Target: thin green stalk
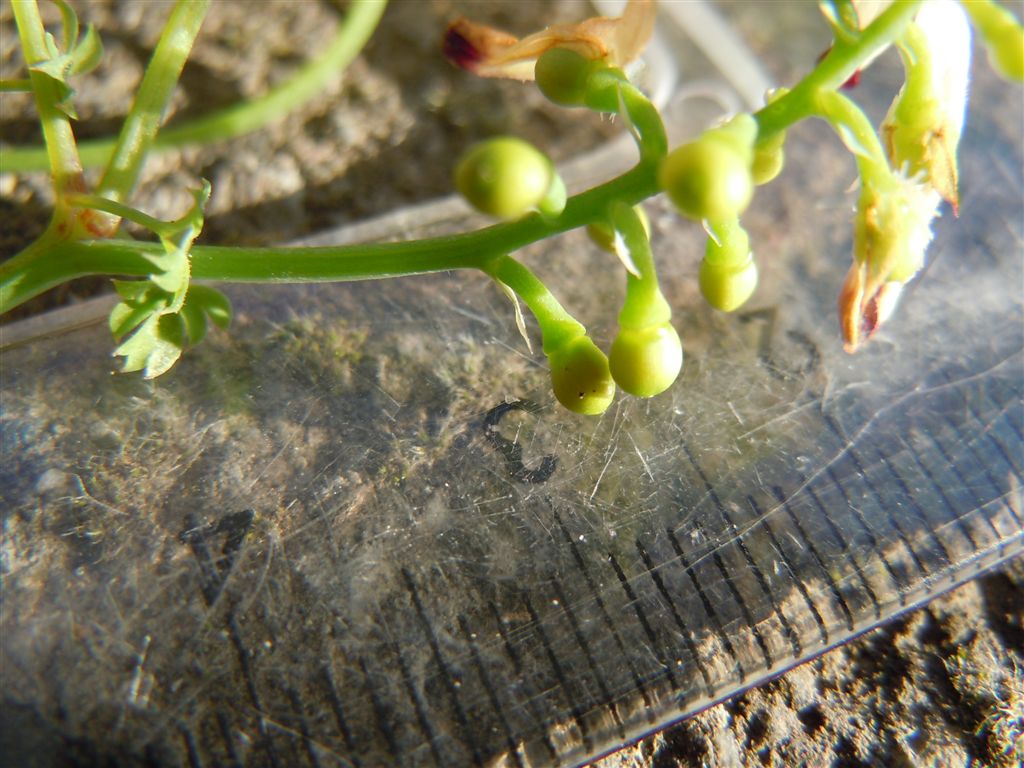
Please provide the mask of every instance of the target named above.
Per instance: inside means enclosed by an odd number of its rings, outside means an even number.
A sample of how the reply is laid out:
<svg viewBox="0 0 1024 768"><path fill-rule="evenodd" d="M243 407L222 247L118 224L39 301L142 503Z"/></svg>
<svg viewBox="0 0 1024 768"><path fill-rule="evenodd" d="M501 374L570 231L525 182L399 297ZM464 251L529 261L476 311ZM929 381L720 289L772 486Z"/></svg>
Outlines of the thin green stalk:
<svg viewBox="0 0 1024 768"><path fill-rule="evenodd" d="M158 219L118 201L91 194L76 194L68 197L68 203L72 206L107 213L118 219L126 219L160 236L171 236L180 226L180 222L174 221L165 221Z"/></svg>
<svg viewBox="0 0 1024 768"><path fill-rule="evenodd" d="M621 236L639 276L627 271L626 296L619 315L620 327L645 328L666 323L671 317L671 309L661 293L653 255L648 236L639 215L631 206L616 202L611 208L611 217L614 228Z"/></svg>
<svg viewBox="0 0 1024 768"><path fill-rule="evenodd" d="M637 142L642 161L658 162L668 153L667 134L659 112L646 96L627 79L619 83L620 107Z"/></svg>
<svg viewBox="0 0 1024 768"><path fill-rule="evenodd" d="M485 270L490 276L509 287L528 307L537 320L541 331L544 353L550 354L564 345L567 341L585 334L587 329L569 314L541 280L527 267L510 256L505 255L491 261Z"/></svg>
<svg viewBox="0 0 1024 768"><path fill-rule="evenodd" d="M836 91L823 91L818 93L815 102L815 114L824 119L833 127L855 158L862 181L867 182L877 181L891 175L888 161L880 140L870 121L860 108L849 99Z"/></svg>
<svg viewBox="0 0 1024 768"><path fill-rule="evenodd" d="M152 150L165 150L191 144L231 138L259 129L273 122L321 93L328 83L345 69L365 45L376 29L388 0L354 0L334 37L324 50L286 81L260 97L233 105L180 125L163 128L153 143ZM47 168L44 147L6 147L0 157L0 172L23 172ZM115 145L113 138L81 141L78 146L82 164L89 168L103 165L110 157Z"/></svg>
<svg viewBox="0 0 1024 768"><path fill-rule="evenodd" d="M45 41L45 29L35 0L13 0L12 4L23 55L29 67L29 78L34 95L45 144L44 152L54 183L55 192L59 202L67 190L80 191L83 187L81 166L69 117L57 107L61 97L58 83L46 74L32 70L32 66L50 58Z"/></svg>
<svg viewBox="0 0 1024 768"><path fill-rule="evenodd" d="M161 148L230 138L253 131L289 113L323 92L326 85L348 67L372 35L386 7L387 0L354 0L348 14L340 24L337 34L322 53L283 84L258 98L233 105L223 110L163 132L156 145Z"/></svg>
<svg viewBox="0 0 1024 768"><path fill-rule="evenodd" d="M129 197L136 183L143 164L158 132L166 110L209 6L209 0L178 0L172 11L138 89L132 106L124 122L115 147L96 191L101 196L122 202Z"/></svg>
<svg viewBox="0 0 1024 768"><path fill-rule="evenodd" d="M197 279L246 282L314 282L345 281L427 273L462 268L487 269L488 262L546 237L588 224L601 217L612 201L620 200L631 206L658 193L655 167L644 164L604 184L571 197L560 217L547 218L535 213L514 222L505 222L470 232L422 240L342 246L283 248L193 246L191 253L192 276ZM118 239L53 243L42 260L32 247L0 265L0 313L6 312L48 288L85 275L115 275L146 276L154 269L142 254L161 254L162 245Z"/></svg>
<svg viewBox="0 0 1024 768"><path fill-rule="evenodd" d="M892 5L865 28L855 40L849 43L837 40L832 49L816 68L787 93L755 113L759 128L759 140L765 140L808 116L815 114L817 94L823 91L834 91L875 56L898 39L924 0L895 0Z"/></svg>

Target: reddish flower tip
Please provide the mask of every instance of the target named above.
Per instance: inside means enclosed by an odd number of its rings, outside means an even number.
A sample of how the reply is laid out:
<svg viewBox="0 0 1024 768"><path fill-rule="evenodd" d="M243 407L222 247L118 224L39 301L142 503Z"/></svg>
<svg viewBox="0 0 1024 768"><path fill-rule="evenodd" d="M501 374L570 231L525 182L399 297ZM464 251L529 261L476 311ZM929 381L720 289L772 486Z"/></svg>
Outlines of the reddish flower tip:
<svg viewBox="0 0 1024 768"><path fill-rule="evenodd" d="M862 69L858 69L842 84L841 88L845 90L853 89L859 85Z"/></svg>
<svg viewBox="0 0 1024 768"><path fill-rule="evenodd" d="M472 69L474 64L478 63L482 57L481 53L467 38L460 29L465 20L459 19L451 24L445 32L443 43L443 52L446 58L454 65L463 69Z"/></svg>

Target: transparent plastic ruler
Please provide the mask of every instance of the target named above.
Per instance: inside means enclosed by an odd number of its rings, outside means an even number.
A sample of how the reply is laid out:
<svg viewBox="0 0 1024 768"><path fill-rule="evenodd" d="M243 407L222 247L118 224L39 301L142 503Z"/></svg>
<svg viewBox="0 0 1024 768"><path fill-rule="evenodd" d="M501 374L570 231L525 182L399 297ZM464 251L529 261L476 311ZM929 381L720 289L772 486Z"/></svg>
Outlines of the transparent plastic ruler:
<svg viewBox="0 0 1024 768"><path fill-rule="evenodd" d="M795 665L1023 551L1021 495L1024 364L1020 91L991 90L980 80L980 99L1002 94L998 110L975 104L963 148L961 216L939 222L930 265L881 336L855 357L841 353L833 302L849 254L849 160L830 137L810 129L795 139L789 169L748 214L764 277L750 309L725 317L702 306L694 289L702 235L658 202L650 206L654 243L687 352L683 376L668 394L646 401L623 397L601 418L574 417L552 403L543 356L525 349L504 296L477 275L448 275L356 285L231 290L238 314L231 335L214 334L157 383L113 376L105 327L37 326L1 355L3 590L0 621L5 716L37 756L76 753L98 759L196 765L574 765ZM523 255L607 345L623 286L621 269L575 232ZM423 209L390 236L463 228L460 214Z"/></svg>

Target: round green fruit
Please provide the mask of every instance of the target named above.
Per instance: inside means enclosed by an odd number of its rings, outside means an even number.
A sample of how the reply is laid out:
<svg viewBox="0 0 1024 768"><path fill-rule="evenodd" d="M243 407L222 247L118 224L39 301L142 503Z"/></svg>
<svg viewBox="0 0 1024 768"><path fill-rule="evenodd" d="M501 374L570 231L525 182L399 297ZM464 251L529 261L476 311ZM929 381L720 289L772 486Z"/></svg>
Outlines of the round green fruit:
<svg viewBox="0 0 1024 768"><path fill-rule="evenodd" d="M759 186L766 184L776 178L782 170L784 165L784 155L783 146L785 138L785 133L781 132L770 141L755 146L751 172L754 183Z"/></svg>
<svg viewBox="0 0 1024 768"><path fill-rule="evenodd" d="M750 203L754 188L749 159L730 143L711 135L706 135L700 139L677 148L663 160L658 173L659 185L682 213L694 219L715 221L736 218Z"/></svg>
<svg viewBox="0 0 1024 768"><path fill-rule="evenodd" d="M609 360L611 373L618 386L628 393L638 397L651 397L660 394L670 387L677 378L682 366L683 352L681 341L673 326L667 323L642 329L622 328L612 345Z"/></svg>
<svg viewBox="0 0 1024 768"><path fill-rule="evenodd" d="M559 402L571 411L586 415L597 415L603 413L614 399L615 389L607 358L588 336L578 336L549 355L553 391Z"/></svg>
<svg viewBox="0 0 1024 768"><path fill-rule="evenodd" d="M706 258L700 265L699 282L702 293L709 304L722 311L731 312L743 305L753 293L757 285L759 275L752 256L743 262L731 265L709 262Z"/></svg>
<svg viewBox="0 0 1024 768"><path fill-rule="evenodd" d="M603 67L602 63L591 60L569 49L556 47L546 51L539 57L535 66L535 79L540 90L548 99L558 105L573 107L583 105L587 94L588 81L595 71Z"/></svg>
<svg viewBox="0 0 1024 768"><path fill-rule="evenodd" d="M533 209L545 199L552 186L554 171L551 161L530 143L514 137L498 137L473 146L462 156L455 169L455 184L459 192L479 211L503 219L518 218Z"/></svg>

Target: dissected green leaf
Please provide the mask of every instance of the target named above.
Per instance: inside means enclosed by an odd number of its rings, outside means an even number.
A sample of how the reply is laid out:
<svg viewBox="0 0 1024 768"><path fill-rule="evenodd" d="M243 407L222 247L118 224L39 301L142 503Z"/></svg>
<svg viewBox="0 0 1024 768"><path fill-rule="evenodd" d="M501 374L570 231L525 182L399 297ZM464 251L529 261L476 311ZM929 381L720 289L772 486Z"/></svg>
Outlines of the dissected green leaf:
<svg viewBox="0 0 1024 768"><path fill-rule="evenodd" d="M148 281L115 281L115 288L124 299L112 309L109 317L108 324L115 339L119 339L151 316L166 313L173 297L169 293L158 288Z"/></svg>
<svg viewBox="0 0 1024 768"><path fill-rule="evenodd" d="M153 313L123 302L118 304L112 309L108 318L108 326L114 338L118 340L138 325Z"/></svg>
<svg viewBox="0 0 1024 768"><path fill-rule="evenodd" d="M186 303L201 306L204 312L218 327L225 329L230 325L232 314L232 308L229 300L223 293L209 286L197 285L191 285Z"/></svg>
<svg viewBox="0 0 1024 768"><path fill-rule="evenodd" d="M145 367L149 354L155 343L157 316L151 316L126 340L115 349L114 355L125 357L122 367L122 372L131 372L141 370Z"/></svg>
<svg viewBox="0 0 1024 768"><path fill-rule="evenodd" d="M136 304L125 302L121 302L112 309L107 323L115 340L119 340L149 317L160 314L162 309L166 308L166 298L162 301L158 301Z"/></svg>
<svg viewBox="0 0 1024 768"><path fill-rule="evenodd" d="M104 50L101 40L93 25L89 25L85 33L70 52L70 62L68 75L74 75L85 74L95 69L101 61Z"/></svg>
<svg viewBox="0 0 1024 768"><path fill-rule="evenodd" d="M143 280L129 280L131 281L113 279L112 282L116 292L125 300L137 300L149 289L150 285L149 281Z"/></svg>
<svg viewBox="0 0 1024 768"><path fill-rule="evenodd" d="M193 191L194 203L181 218L167 223L156 232L165 248L165 254L147 254L146 258L158 269L150 277L153 283L175 296L168 311L177 312L183 305L188 291L190 279L190 266L189 251L193 242L200 232L204 221L203 207L209 198L211 186L205 178L201 188Z"/></svg>
<svg viewBox="0 0 1024 768"><path fill-rule="evenodd" d="M144 378L151 379L163 374L173 366L182 353L184 337L184 322L178 314L151 315L125 342L115 350L115 355L126 357L122 368L123 372L143 371Z"/></svg>
<svg viewBox="0 0 1024 768"><path fill-rule="evenodd" d="M184 346L184 323L180 315L160 315L157 321L156 343L148 359L144 372L144 378L151 379L161 375L171 368L180 356Z"/></svg>
<svg viewBox="0 0 1024 768"><path fill-rule="evenodd" d="M69 76L90 72L101 62L103 51L103 46L94 26L90 25L83 36L79 37L79 26L77 17L73 9L63 0L54 0L62 16L62 33L63 45L59 47L53 34L47 32L44 37L44 43L48 56L46 60L36 62L29 67L30 70L47 76L56 84L58 91L55 106L72 120L78 118L72 99L74 92L68 81Z"/></svg>
<svg viewBox="0 0 1024 768"><path fill-rule="evenodd" d="M199 285L190 285L185 302L180 311L184 321L190 344L195 345L205 337L207 326L207 320L211 320L214 324L223 329L230 325L232 311L230 303L225 295L212 287Z"/></svg>
<svg viewBox="0 0 1024 768"><path fill-rule="evenodd" d="M174 308L174 295L148 280L144 281L114 281L115 288L123 300L112 309L108 322L111 331L117 341L130 334L115 350L115 355L125 357L122 372L144 371L145 378L153 378L167 371L179 358L185 346L198 344L206 336L208 319L223 329L228 326L231 316L230 302L219 290L206 286L190 286L186 298L179 308Z"/></svg>
<svg viewBox="0 0 1024 768"><path fill-rule="evenodd" d="M147 260L157 267L157 271L150 275L151 282L177 298L180 292L182 299L188 286L190 272L187 252L179 250L170 250L163 254L146 255Z"/></svg>
<svg viewBox="0 0 1024 768"><path fill-rule="evenodd" d="M114 287L123 300L111 310L108 323L116 341L130 334L115 350L115 355L125 357L122 372L143 371L146 379L155 378L170 369L180 356L186 343L198 343L206 334L208 319L223 328L230 323L231 307L226 297L215 289L204 286L190 286L190 262L189 251L203 224L203 208L210 195L210 184L204 180L202 188L194 192L194 205L180 219L169 222L158 222L149 226L160 238L165 252L142 254L154 269L147 280L114 280Z"/></svg>
<svg viewBox="0 0 1024 768"><path fill-rule="evenodd" d="M202 306L200 304L186 300L179 313L183 321L186 334L190 345L198 344L206 335L207 327L207 318Z"/></svg>

